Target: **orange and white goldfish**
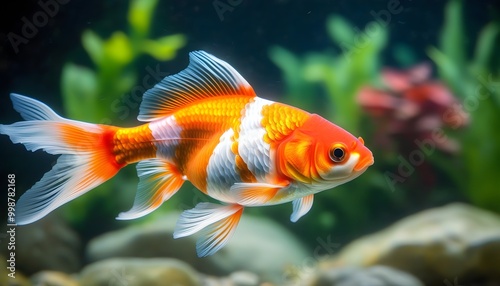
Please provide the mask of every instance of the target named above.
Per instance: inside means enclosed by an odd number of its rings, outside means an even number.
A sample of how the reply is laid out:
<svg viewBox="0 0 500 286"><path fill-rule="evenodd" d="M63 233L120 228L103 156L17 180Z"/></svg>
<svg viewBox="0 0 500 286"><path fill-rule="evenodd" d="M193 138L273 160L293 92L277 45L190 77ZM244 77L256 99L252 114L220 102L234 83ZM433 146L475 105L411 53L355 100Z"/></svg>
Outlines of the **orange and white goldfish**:
<svg viewBox="0 0 500 286"><path fill-rule="evenodd" d="M293 202L291 221L295 222L312 208L314 194L350 181L362 174L374 161L371 151L365 146L361 137L357 138L345 130L321 117L291 106L257 97L253 89L243 77L227 63L203 51L190 52L190 62L187 68L179 73L165 78L144 94L138 117L145 124L131 128L126 128L81 122L62 118L42 102L16 94L10 94L14 107L25 120L8 125L0 125L0 133L9 135L13 143L22 143L31 151L42 149L51 154L61 154L52 170L19 198L16 213L16 224L23 225L39 220L58 207L84 194L112 177L124 166L137 162L139 182L134 204L130 210L119 214L117 219L123 220L141 217L153 211L177 192L185 181L189 181L204 194L221 202L221 204L203 202L182 213L175 227L174 238L180 238L204 230L196 245L198 256L212 255L226 244L235 230L245 207L265 206Z"/></svg>

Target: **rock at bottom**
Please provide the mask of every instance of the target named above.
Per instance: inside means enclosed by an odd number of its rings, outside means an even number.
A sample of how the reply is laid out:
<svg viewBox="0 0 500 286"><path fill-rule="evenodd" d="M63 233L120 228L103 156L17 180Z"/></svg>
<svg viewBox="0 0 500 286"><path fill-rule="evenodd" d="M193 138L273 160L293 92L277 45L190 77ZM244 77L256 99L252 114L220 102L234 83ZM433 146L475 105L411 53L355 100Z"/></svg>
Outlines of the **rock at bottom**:
<svg viewBox="0 0 500 286"><path fill-rule="evenodd" d="M408 286L424 286L424 284L412 275L386 266L376 266L367 268L351 267L334 268L322 271L316 274L314 278L306 285L315 286L358 286L362 285L379 286L399 286L403 285Z"/></svg>
<svg viewBox="0 0 500 286"><path fill-rule="evenodd" d="M82 272L80 281L81 285L92 286L102 286L117 285L138 286L195 286L200 285L198 274L187 264L177 259L159 258L150 259L140 258L113 258L94 263L84 268Z"/></svg>

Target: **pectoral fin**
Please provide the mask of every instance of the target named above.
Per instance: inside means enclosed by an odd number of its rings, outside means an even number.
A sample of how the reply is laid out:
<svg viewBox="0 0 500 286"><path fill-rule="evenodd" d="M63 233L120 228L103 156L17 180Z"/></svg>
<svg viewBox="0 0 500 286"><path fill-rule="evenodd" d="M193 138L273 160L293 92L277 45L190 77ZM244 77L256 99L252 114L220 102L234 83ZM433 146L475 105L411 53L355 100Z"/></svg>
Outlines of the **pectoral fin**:
<svg viewBox="0 0 500 286"><path fill-rule="evenodd" d="M196 247L198 256L202 257L214 254L226 244L234 232L239 221L244 208L240 205L221 205L210 203L199 203L195 208L183 212L177 222L174 232L174 238L178 238L188 236L202 230L201 236L197 241Z"/></svg>
<svg viewBox="0 0 500 286"><path fill-rule="evenodd" d="M293 222L295 222L304 215L310 210L313 204L314 195L312 194L301 198L293 200L292 205L293 203L293 212L290 219Z"/></svg>
<svg viewBox="0 0 500 286"><path fill-rule="evenodd" d="M245 205L260 205L264 204L272 199L277 193L277 192L286 187L287 186L273 184L263 183L235 183L230 189L231 196L233 197L238 204Z"/></svg>

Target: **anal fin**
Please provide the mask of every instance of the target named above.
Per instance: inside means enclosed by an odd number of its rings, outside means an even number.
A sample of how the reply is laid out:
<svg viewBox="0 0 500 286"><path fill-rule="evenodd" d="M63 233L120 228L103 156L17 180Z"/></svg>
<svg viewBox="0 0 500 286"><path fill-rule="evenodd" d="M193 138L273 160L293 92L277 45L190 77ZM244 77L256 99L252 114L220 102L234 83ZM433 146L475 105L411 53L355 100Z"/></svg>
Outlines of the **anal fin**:
<svg viewBox="0 0 500 286"><path fill-rule="evenodd" d="M220 205L212 203L199 203L195 208L183 212L180 217L176 225L174 233L174 239L191 235L203 229L200 237L197 241L196 247L198 256L203 257L214 254L227 243L234 232L238 224L244 208L240 205Z"/></svg>
<svg viewBox="0 0 500 286"><path fill-rule="evenodd" d="M134 219L148 214L156 209L165 201L175 194L182 185L184 181L182 175L172 163L156 158L142 161L137 164L137 172L140 180L133 207L129 211L120 213L117 219L122 220Z"/></svg>

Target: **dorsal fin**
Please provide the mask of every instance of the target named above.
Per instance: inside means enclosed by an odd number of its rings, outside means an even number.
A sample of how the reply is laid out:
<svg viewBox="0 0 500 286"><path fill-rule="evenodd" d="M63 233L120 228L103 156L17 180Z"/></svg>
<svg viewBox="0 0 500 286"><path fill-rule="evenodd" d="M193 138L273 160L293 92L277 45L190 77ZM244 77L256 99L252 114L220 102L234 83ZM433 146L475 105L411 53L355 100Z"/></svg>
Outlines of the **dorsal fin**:
<svg viewBox="0 0 500 286"><path fill-rule="evenodd" d="M138 120L143 121L152 121L170 114L176 110L194 102L203 99L219 96L228 96L235 95L252 97L256 95L253 89L243 77L233 68L225 62L203 51L195 51L190 53L190 62L187 68L177 74L165 77L162 81L149 90L144 94L139 113Z"/></svg>

